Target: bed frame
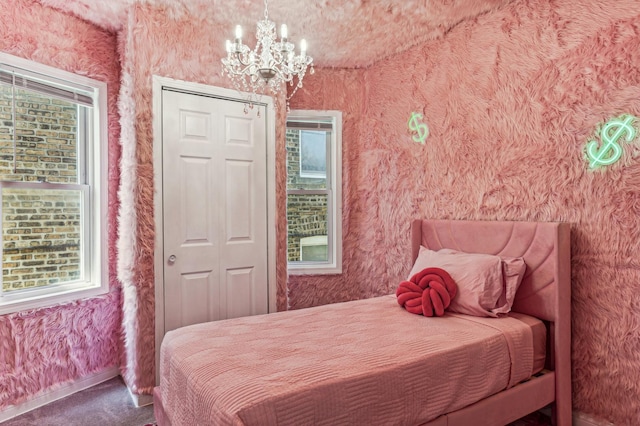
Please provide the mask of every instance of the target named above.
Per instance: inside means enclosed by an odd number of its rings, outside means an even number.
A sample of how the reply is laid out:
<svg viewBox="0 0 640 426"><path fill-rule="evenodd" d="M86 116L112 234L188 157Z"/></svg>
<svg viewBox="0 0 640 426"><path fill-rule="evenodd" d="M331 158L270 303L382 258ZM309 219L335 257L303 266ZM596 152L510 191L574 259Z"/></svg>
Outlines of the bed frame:
<svg viewBox="0 0 640 426"><path fill-rule="evenodd" d="M507 222L437 220L417 220L412 223L412 260L416 259L421 245L433 250L448 248L466 252L523 257L527 265L527 269L513 306L513 310L542 319L547 326L547 353L545 369L529 380L457 411L439 417L422 426L490 426L505 425L552 403L552 419L554 424L560 426L570 426L572 418L571 383L571 341L570 226L565 223ZM162 404L158 386L154 391L154 411L158 425L171 425Z"/></svg>
<svg viewBox="0 0 640 426"><path fill-rule="evenodd" d="M517 294L512 310L539 318L547 324L547 361L543 372L529 380L462 409L442 416L426 424L428 426L488 426L505 425L552 403L552 423L559 426L570 426L572 421L571 378L571 308L570 228L568 223L513 222L434 220L415 220L412 224L412 263L417 258L420 244L432 250L448 248L471 253L486 253L506 256L523 257L527 265L527 270Z"/></svg>

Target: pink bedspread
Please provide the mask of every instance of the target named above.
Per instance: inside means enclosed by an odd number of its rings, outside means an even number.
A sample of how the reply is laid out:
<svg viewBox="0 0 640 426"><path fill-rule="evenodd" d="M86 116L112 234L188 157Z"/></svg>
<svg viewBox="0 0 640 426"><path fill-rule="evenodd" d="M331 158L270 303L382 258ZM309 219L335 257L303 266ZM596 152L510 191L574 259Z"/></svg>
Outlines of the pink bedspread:
<svg viewBox="0 0 640 426"><path fill-rule="evenodd" d="M369 424L402 425L419 424L470 404L528 378L532 372L533 356L531 328L515 318L479 318L447 313L442 317L429 318L408 313L397 304L395 295L287 312L189 326L166 334L161 350L161 374L160 393L163 406L172 425L309 425Z"/></svg>

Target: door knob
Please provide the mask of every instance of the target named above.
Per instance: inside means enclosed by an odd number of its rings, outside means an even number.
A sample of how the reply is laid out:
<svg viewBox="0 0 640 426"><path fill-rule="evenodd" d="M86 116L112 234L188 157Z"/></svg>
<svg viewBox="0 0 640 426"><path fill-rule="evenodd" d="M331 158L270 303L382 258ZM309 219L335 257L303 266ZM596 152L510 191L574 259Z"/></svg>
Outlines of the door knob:
<svg viewBox="0 0 640 426"><path fill-rule="evenodd" d="M168 259L168 263L170 264L174 264L177 258L175 255L170 255Z"/></svg>

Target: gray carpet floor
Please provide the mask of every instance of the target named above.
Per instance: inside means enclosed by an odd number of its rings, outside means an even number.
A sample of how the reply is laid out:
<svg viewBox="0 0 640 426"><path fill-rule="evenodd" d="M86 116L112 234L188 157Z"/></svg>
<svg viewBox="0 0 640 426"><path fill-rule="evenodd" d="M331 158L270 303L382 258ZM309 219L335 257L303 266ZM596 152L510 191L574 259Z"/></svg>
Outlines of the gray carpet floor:
<svg viewBox="0 0 640 426"><path fill-rule="evenodd" d="M118 377L105 382L9 420L0 424L4 426L122 426L141 426L155 422L152 405L138 408L134 406L128 391L121 378Z"/></svg>

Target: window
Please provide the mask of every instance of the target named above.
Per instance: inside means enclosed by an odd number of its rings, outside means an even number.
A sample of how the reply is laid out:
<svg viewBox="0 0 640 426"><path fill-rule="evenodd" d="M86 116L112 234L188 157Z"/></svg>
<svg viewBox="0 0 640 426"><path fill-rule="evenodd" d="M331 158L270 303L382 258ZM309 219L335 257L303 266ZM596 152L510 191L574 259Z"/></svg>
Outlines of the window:
<svg viewBox="0 0 640 426"><path fill-rule="evenodd" d="M342 248L341 203L341 134L342 115L340 111L291 111L287 118L286 140L287 148L287 175L288 264L290 273L299 274L324 274L341 273Z"/></svg>
<svg viewBox="0 0 640 426"><path fill-rule="evenodd" d="M106 256L106 158L106 84L9 55L0 52L0 227L2 263L2 275L0 279L0 314L97 295L108 291Z"/></svg>

